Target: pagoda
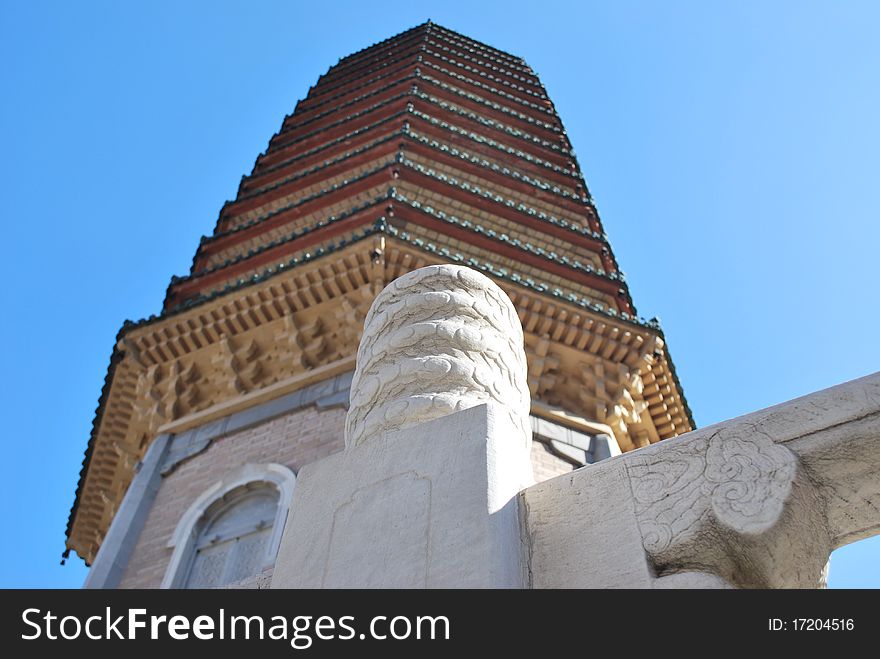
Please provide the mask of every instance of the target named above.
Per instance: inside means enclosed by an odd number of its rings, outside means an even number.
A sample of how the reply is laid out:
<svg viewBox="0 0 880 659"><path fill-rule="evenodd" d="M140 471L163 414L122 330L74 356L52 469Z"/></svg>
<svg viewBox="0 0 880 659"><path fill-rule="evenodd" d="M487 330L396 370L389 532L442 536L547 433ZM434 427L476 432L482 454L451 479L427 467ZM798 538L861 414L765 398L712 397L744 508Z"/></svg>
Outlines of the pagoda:
<svg viewBox="0 0 880 659"><path fill-rule="evenodd" d="M639 317L562 123L538 76L523 60L429 21L340 60L324 74L284 121L239 187L236 198L224 204L211 234L201 238L188 274L172 277L160 314L121 327L110 360L67 529L67 547L92 564L147 451L157 437L207 437L217 423L227 424L214 443L237 441L227 419L270 408L248 427L291 413L286 402L331 382L327 397L312 396L311 426L297 420L279 442L277 461L296 469L301 463L341 449L341 423L364 319L374 297L392 280L413 269L442 262L466 265L490 276L512 299L524 328L536 448L556 464L534 457L538 480L600 458L590 454L589 439L600 436L624 452L688 432L695 427L658 322ZM220 468L220 459L200 445L185 459L206 461L200 469ZM287 459L288 444L308 441L314 449ZM145 523L162 535L158 512L151 510ZM153 582L130 571L127 583L150 586ZM161 478L172 478L181 468L165 466Z"/></svg>

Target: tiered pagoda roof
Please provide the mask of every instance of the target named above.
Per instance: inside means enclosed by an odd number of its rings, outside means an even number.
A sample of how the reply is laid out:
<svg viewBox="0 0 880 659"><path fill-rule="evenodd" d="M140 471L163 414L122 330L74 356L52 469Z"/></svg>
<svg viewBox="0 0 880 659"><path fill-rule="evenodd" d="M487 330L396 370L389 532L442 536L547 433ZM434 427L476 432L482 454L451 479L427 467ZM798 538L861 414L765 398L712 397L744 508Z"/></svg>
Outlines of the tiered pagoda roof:
<svg viewBox="0 0 880 659"><path fill-rule="evenodd" d="M523 60L429 22L339 60L308 92L241 182L236 199L224 205L211 235L202 237L188 274L172 278L161 313L136 323L127 322L120 331L93 428L68 529L68 547L91 562L147 445L160 432L178 432L352 368L364 317L375 293L403 272L432 263L457 261L488 273L510 294L523 319L535 413L578 428L609 428L625 451L691 430L694 425L657 322L639 318L561 121L537 76Z"/></svg>

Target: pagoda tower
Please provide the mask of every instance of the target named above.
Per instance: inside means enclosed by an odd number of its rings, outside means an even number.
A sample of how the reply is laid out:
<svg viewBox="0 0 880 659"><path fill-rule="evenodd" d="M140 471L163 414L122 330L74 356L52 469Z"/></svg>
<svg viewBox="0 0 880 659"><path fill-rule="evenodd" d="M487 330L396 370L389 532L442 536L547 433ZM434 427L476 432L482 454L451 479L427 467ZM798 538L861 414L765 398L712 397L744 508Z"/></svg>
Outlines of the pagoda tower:
<svg viewBox="0 0 880 659"><path fill-rule="evenodd" d="M342 429L359 338L370 302L385 285L410 270L436 263L465 264L490 276L512 299L524 327L532 399L533 465L538 481L621 451L630 451L695 428L658 322L639 317L562 124L536 73L521 59L429 22L341 59L300 100L240 184L236 198L224 204L211 234L201 238L188 274L172 277L160 314L122 326L113 350L67 530L67 548L93 564L112 525L125 526L114 545L116 573L98 586L183 586L188 576L168 574L174 559L173 533L202 491L248 463L281 464L291 470L342 449ZM205 572L195 584L212 585L232 580L228 570L225 578ZM131 481L151 476L142 492ZM147 454L159 438L163 448Z"/></svg>

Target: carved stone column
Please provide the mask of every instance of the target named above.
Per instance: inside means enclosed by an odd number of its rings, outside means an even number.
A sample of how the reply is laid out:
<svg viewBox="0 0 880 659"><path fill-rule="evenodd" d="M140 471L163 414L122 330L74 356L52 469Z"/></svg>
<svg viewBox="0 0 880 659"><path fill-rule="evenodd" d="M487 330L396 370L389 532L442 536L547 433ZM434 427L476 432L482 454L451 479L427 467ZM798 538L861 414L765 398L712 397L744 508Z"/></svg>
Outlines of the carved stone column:
<svg viewBox="0 0 880 659"><path fill-rule="evenodd" d="M522 328L511 301L490 279L465 267L443 265L418 269L395 280L378 295L367 316L354 377L343 452L304 467L298 475L296 491L273 575L272 587L523 587L527 581L522 560L520 528L516 494L531 483L529 402Z"/></svg>
<svg viewBox="0 0 880 659"><path fill-rule="evenodd" d="M496 403L507 413L529 448L531 440L528 418L530 397L526 381L526 365L522 328L514 307L505 293L481 273L462 266L443 265L426 267L411 272L392 282L377 296L367 315L363 337L358 350L357 366L352 385L351 405L346 420L346 446L355 446L391 430L398 430L485 403Z"/></svg>

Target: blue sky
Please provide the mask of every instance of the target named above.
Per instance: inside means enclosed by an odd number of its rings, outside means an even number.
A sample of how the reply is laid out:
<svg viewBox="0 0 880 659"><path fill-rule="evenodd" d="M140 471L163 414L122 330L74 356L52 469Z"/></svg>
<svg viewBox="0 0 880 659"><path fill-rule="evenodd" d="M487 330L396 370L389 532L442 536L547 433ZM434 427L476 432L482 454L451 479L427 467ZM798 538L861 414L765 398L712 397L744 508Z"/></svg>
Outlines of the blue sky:
<svg viewBox="0 0 880 659"><path fill-rule="evenodd" d="M521 56L540 74L564 121L641 315L660 316L695 419L703 426L880 370L877 179L880 168L880 42L876 38L880 4L872 2L474 2L246 2L4 2L0 3L0 164L5 238L0 335L6 350L1 381L4 425L0 521L10 540L0 546L0 587L79 587L86 573L79 558L59 566L66 520L114 338L124 319L157 313L171 274L185 274L201 234L210 233L220 209L295 103L338 58L429 19ZM832 560L831 586L880 586L880 542L876 539L841 549Z"/></svg>

